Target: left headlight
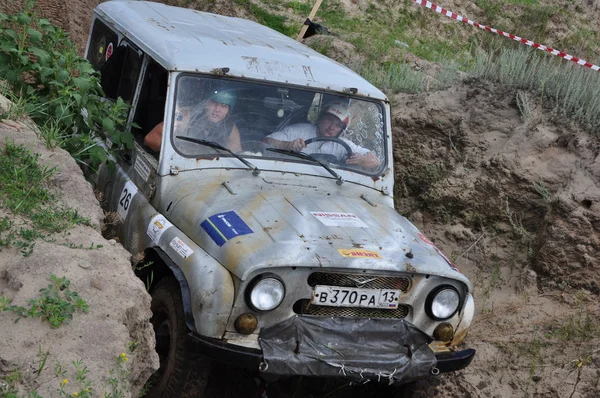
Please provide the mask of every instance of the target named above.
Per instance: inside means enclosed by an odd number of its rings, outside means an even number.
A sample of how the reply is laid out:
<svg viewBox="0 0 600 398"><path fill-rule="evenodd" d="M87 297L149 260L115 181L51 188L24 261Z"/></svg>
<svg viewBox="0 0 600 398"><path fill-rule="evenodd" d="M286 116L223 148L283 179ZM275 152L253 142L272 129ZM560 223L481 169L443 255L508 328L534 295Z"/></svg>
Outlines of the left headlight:
<svg viewBox="0 0 600 398"><path fill-rule="evenodd" d="M429 316L430 317L435 320L445 320L453 316L458 311L460 304L460 296L456 288L448 285L441 286L432 291L429 295L426 302L426 311Z"/></svg>
<svg viewBox="0 0 600 398"><path fill-rule="evenodd" d="M248 301L252 308L258 311L269 311L277 308L282 301L285 295L285 287L282 281L277 278L269 276L260 276L254 280L249 287L247 294Z"/></svg>

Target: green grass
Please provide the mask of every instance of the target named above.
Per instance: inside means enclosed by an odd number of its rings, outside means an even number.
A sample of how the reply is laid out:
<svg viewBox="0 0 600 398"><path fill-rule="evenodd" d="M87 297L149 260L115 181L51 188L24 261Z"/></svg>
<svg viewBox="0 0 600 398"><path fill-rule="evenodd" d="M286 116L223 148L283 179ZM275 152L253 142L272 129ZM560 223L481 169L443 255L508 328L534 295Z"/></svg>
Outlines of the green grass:
<svg viewBox="0 0 600 398"><path fill-rule="evenodd" d="M544 43L548 40L549 36L548 22L550 21L550 17L559 12L560 8L553 6L539 6L541 7L525 8L521 14L515 20L515 26L511 32L520 36L537 42Z"/></svg>
<svg viewBox="0 0 600 398"><path fill-rule="evenodd" d="M18 368L13 370L4 377L0 379L2 385L0 391L1 396L7 398L18 398L20 397L18 393L17 385L22 382L23 378L23 372Z"/></svg>
<svg viewBox="0 0 600 398"><path fill-rule="evenodd" d="M486 23L492 23L496 21L503 9L504 5L503 1L489 0L475 0L475 4L482 10L485 16Z"/></svg>
<svg viewBox="0 0 600 398"><path fill-rule="evenodd" d="M411 0L405 0L395 3L394 12L387 12L372 3L359 14L348 15L339 0L323 2L314 20L326 26L343 40L354 45L359 55L369 61L377 61L387 63L402 63L402 53L408 51L428 61L442 63L453 62L462 70L472 63L480 50L497 51L522 45L456 21L450 21L446 17L414 4ZM552 16L554 23L573 20L566 8L546 5L538 0L476 0L475 2L481 11L472 15L463 15L502 30L542 43L549 39L552 33L550 21ZM597 53L599 33L588 29L583 24L561 40L555 46L561 50L568 48L574 56L585 57L590 61ZM314 2L310 1L290 0L283 5L294 13L294 21L303 19L308 15ZM269 9L276 8L270 0L262 3L261 13L269 14ZM250 9L259 8L248 0L235 0L239 3L251 4ZM278 19L279 30L284 31L285 21ZM408 49L396 45L397 41L409 44ZM265 19L259 11L257 17ZM444 34L440 35L440 28Z"/></svg>
<svg viewBox="0 0 600 398"><path fill-rule="evenodd" d="M299 33L300 28L291 26L286 23L287 19L283 16L271 13L266 9L259 6L248 0L233 0L238 4L244 7L256 18L258 22L287 36L291 37Z"/></svg>
<svg viewBox="0 0 600 398"><path fill-rule="evenodd" d="M555 47L570 54L577 54L580 58L584 58L596 64L600 62L598 55L596 42L597 44L600 40L600 32L584 28L579 28L558 41Z"/></svg>
<svg viewBox="0 0 600 398"><path fill-rule="evenodd" d="M332 47L332 41L329 37L325 37L318 40L313 41L310 45L311 48L316 51L323 55L328 56L330 51Z"/></svg>
<svg viewBox="0 0 600 398"><path fill-rule="evenodd" d="M312 9L312 4L305 2L301 2L296 0L285 3L285 6L290 8L299 13L308 16L310 12Z"/></svg>
<svg viewBox="0 0 600 398"><path fill-rule="evenodd" d="M30 214L36 209L49 202L54 200L53 196L44 186L49 178L56 172L56 168L40 167L38 163L39 155L33 154L22 146L16 146L7 142L3 155L0 159L0 197L5 206L13 212L19 214Z"/></svg>
<svg viewBox="0 0 600 398"><path fill-rule="evenodd" d="M0 246L14 246L20 248L23 255L29 255L33 249L34 241L38 238L42 238L47 233L54 233L64 231L77 224L90 225L89 220L79 215L76 210L56 204L57 198L49 190L48 181L57 171L55 167L39 166L39 155L32 153L24 147L7 142L4 148L0 152L0 206L14 214L20 215L28 220L25 225L16 225L7 217L0 219Z"/></svg>

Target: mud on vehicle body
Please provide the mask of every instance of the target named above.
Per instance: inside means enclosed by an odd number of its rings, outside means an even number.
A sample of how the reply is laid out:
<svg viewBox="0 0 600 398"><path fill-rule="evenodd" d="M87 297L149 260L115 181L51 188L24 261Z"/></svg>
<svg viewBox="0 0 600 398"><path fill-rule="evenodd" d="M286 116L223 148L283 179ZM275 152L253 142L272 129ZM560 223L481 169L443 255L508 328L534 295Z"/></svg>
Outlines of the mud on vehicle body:
<svg viewBox="0 0 600 398"><path fill-rule="evenodd" d="M95 9L86 55L102 75L102 85L109 100L121 97L132 106L129 117L136 140L134 150L121 152L115 171L105 166L97 175L97 187L104 195L106 210L117 212L123 220L117 231L120 241L133 254L144 253L147 266L139 272L153 294L153 320L161 362L152 394L179 396L192 384L201 387L209 357L233 363L270 375L343 377L357 381L374 379L399 385L468 366L475 350L457 350L468 332L474 309L471 284L426 236L394 210L390 107L385 95L349 69L282 35L253 22L147 2L108 1ZM340 135L307 140L301 154L278 146L271 139L283 131L315 129L332 102L347 112ZM211 100L227 104L226 126L212 132L202 120ZM144 136L162 121L162 139L158 153L144 145ZM237 130L241 147L231 152L226 136ZM369 164L347 161L355 154L371 157Z"/></svg>

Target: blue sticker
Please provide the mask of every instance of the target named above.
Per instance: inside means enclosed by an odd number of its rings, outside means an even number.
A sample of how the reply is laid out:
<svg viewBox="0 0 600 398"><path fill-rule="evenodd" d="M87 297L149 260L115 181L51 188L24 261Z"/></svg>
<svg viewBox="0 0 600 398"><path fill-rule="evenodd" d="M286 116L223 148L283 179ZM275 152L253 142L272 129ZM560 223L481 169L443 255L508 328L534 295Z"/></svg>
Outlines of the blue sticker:
<svg viewBox="0 0 600 398"><path fill-rule="evenodd" d="M227 212L219 213L212 216L202 222L201 226L209 235L213 239L217 245L221 246L234 237L253 233L250 227L233 211L229 211Z"/></svg>

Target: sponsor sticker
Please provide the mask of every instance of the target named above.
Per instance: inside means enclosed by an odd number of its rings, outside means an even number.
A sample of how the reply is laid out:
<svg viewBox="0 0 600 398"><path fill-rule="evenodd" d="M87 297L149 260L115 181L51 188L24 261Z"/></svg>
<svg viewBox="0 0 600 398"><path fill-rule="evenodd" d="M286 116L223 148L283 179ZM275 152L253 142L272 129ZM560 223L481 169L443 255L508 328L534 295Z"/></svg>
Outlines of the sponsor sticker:
<svg viewBox="0 0 600 398"><path fill-rule="evenodd" d="M229 211L227 212L219 213L211 216L202 222L201 226L209 235L217 245L222 246L228 241L235 237L253 233L253 230L233 211Z"/></svg>
<svg viewBox="0 0 600 398"><path fill-rule="evenodd" d="M183 242L180 238L176 237L170 242L170 247L172 247L179 255L185 259L192 255L193 254L193 250Z"/></svg>
<svg viewBox="0 0 600 398"><path fill-rule="evenodd" d="M141 156L138 155L135 162L134 167L138 174L142 177L144 181L148 181L149 176L151 171L150 167L146 164L144 160L142 160Z"/></svg>
<svg viewBox="0 0 600 398"><path fill-rule="evenodd" d="M131 181L127 181L119 197L119 201L117 207L118 212L124 222L125 218L126 219L128 212L134 198L138 191L137 187Z"/></svg>
<svg viewBox="0 0 600 398"><path fill-rule="evenodd" d="M324 212L311 212L311 214L324 224L325 226L343 227L368 228L368 225L355 215L351 213Z"/></svg>
<svg viewBox="0 0 600 398"><path fill-rule="evenodd" d="M155 244L158 244L161 236L168 228L173 225L161 214L157 214L150 222L147 229L147 234Z"/></svg>
<svg viewBox="0 0 600 398"><path fill-rule="evenodd" d="M105 56L105 60L108 61L108 59L112 56L114 48L113 44L114 43L110 42L107 47Z"/></svg>
<svg viewBox="0 0 600 398"><path fill-rule="evenodd" d="M368 250L360 249L338 249L338 251L343 257L360 258L382 258L380 254L377 252Z"/></svg>

